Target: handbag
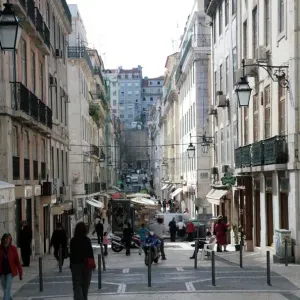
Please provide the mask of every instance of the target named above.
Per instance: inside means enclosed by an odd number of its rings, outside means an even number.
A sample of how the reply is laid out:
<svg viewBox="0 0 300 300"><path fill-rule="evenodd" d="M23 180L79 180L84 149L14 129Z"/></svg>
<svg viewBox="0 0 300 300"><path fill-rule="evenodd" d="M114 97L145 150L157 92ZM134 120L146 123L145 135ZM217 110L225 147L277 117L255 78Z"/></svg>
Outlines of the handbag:
<svg viewBox="0 0 300 300"><path fill-rule="evenodd" d="M85 258L85 268L89 270L93 270L96 269L96 266L94 258Z"/></svg>

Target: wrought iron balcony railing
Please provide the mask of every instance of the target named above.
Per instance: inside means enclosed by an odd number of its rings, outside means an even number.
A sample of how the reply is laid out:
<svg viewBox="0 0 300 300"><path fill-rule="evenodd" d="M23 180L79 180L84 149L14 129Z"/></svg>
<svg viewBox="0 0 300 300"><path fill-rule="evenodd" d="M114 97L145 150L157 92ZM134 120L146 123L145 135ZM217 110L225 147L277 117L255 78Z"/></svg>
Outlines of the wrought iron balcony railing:
<svg viewBox="0 0 300 300"><path fill-rule="evenodd" d="M68 58L75 59L80 59L84 58L86 61L92 73L94 74L94 68L88 53L86 49L86 47L74 46L69 46L68 48L67 55L68 53Z"/></svg>
<svg viewBox="0 0 300 300"><path fill-rule="evenodd" d="M31 20L34 25L36 23L35 14L35 5L34 0L27 0L27 14L28 16Z"/></svg>
<svg viewBox="0 0 300 300"><path fill-rule="evenodd" d="M250 167L251 165L251 145L247 145L242 148L242 167Z"/></svg>
<svg viewBox="0 0 300 300"><path fill-rule="evenodd" d="M252 144L252 166L259 166L264 165L264 145L263 141L259 141Z"/></svg>
<svg viewBox="0 0 300 300"><path fill-rule="evenodd" d="M288 162L288 150L285 136L276 136L271 138L264 141L264 163L265 165L274 164L284 164Z"/></svg>

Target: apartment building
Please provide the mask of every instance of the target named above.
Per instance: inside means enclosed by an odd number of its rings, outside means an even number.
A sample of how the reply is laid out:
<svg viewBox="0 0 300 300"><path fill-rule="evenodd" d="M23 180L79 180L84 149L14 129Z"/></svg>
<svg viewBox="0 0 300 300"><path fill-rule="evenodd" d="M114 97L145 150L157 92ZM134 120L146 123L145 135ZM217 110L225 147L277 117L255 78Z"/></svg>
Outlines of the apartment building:
<svg viewBox="0 0 300 300"><path fill-rule="evenodd" d="M100 208L102 204L99 202L105 200L100 198L100 191L106 188L106 177L105 168L101 171L99 161L101 156L106 155L107 145L105 134L109 105L106 95L106 83L102 74L104 69L103 62L97 51L88 47L85 27L77 5L69 5L72 16L72 21L73 31L69 38L68 51L68 78L69 96L71 104L69 111L69 120L72 125L70 129L70 176L72 184L72 196L74 200L74 206L77 212L73 217L73 223L82 220L89 222L94 208Z"/></svg>
<svg viewBox="0 0 300 300"><path fill-rule="evenodd" d="M209 55L211 50L210 31L210 27L207 25L208 19L204 12L204 0L195 0L191 13L187 20L184 32L181 39L179 54L179 62L175 74L175 81L176 87L179 92L180 126L180 159L181 163L180 170L180 174L185 186L181 193L176 195L176 197L182 197L181 208L187 208L192 216L194 216L196 206L198 206L198 213L205 213L210 212L211 208L206 199L206 195L209 191L210 177L210 165L211 153L204 151L202 146L204 139L210 135L208 112L209 103L208 98L208 67ZM195 149L193 157L189 158L187 154L187 149L190 142L194 145Z"/></svg>
<svg viewBox="0 0 300 300"><path fill-rule="evenodd" d="M220 90L221 79L226 77L226 67L222 67L222 75L220 75L220 64L226 65L225 58L220 56L222 45L227 44L226 51L231 61L229 68L234 80L233 85L229 81L228 101L224 102L219 92L215 95L215 105L223 108L217 108L219 124L226 124L225 113L231 111L231 122L236 121L237 125L231 124L231 130L230 139L235 141L229 155L234 159L236 186L232 187L233 201L231 212L233 221L242 226L246 236L246 250L272 248L276 254L281 245L277 229L291 230L291 238L288 243L292 246L292 255L298 263L300 258L299 245L299 171L297 167L298 157L298 146L299 118L297 106L299 95L299 87L297 79L299 75L299 63L297 59L299 51L299 33L297 29L297 23L299 12L299 3L284 1L224 1L206 1L206 12L213 20L212 27L213 41L212 66L216 75L211 79L214 92ZM243 74L243 69L252 90L249 105L240 108L235 102L232 90L234 85L240 81ZM215 132L220 130L215 121L213 128ZM220 147L216 147L218 157L221 158ZM232 41L228 32L232 31ZM245 69L241 61L244 60ZM223 83L223 92L226 87Z"/></svg>
<svg viewBox="0 0 300 300"><path fill-rule="evenodd" d="M1 151L2 155L0 163L1 173L1 180L15 185L15 198L8 203L5 199L1 202L0 207L1 232L10 232L17 244L21 228L20 221L25 219L32 228L34 236L32 246L33 257L48 252L50 237L56 215L55 211L52 207L56 202L69 199L66 189L61 191L58 187L68 186L67 172L68 168L68 124L65 118L67 107L63 91L67 91L65 58L66 50L66 39L71 30L70 12L65 1L22 1L12 0L13 8L20 20L23 29L16 55L16 70L13 62L14 57L12 52L0 53L1 69L1 116L0 120L1 134ZM66 211L62 206L61 215ZM14 69L16 73L16 80L14 80ZM60 166L60 171L56 170L56 166Z"/></svg>
<svg viewBox="0 0 300 300"><path fill-rule="evenodd" d="M165 77L161 76L156 78L151 78L145 77L142 81L142 92L141 113L141 119L140 121L144 124L148 123L147 122L148 111L151 106L162 97L163 90L162 85L163 87L164 78Z"/></svg>

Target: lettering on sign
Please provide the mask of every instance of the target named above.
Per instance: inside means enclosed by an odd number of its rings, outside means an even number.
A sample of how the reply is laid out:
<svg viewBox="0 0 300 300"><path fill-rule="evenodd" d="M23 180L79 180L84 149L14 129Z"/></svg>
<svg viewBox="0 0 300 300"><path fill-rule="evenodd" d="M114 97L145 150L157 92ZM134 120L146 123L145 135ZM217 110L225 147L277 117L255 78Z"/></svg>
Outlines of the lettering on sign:
<svg viewBox="0 0 300 300"><path fill-rule="evenodd" d="M209 173L205 172L207 173L200 173L200 178L203 179L208 179L209 177Z"/></svg>

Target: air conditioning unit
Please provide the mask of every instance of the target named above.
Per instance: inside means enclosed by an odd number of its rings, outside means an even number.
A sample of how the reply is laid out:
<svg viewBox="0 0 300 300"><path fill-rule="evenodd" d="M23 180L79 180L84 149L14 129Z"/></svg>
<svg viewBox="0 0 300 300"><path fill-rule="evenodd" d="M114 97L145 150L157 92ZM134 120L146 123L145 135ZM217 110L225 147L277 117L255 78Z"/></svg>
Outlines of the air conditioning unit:
<svg viewBox="0 0 300 300"><path fill-rule="evenodd" d="M228 165L223 165L222 168L222 173L228 173L229 171L230 166Z"/></svg>
<svg viewBox="0 0 300 300"><path fill-rule="evenodd" d="M58 58L62 58L63 56L63 51L60 49L56 49L55 52L55 57Z"/></svg>
<svg viewBox="0 0 300 300"><path fill-rule="evenodd" d="M235 80L234 85L236 85L240 82L242 77L243 77L243 70L241 69L237 69L235 72Z"/></svg>
<svg viewBox="0 0 300 300"><path fill-rule="evenodd" d="M209 113L207 114L212 115L217 115L217 109L212 105L209 110Z"/></svg>
<svg viewBox="0 0 300 300"><path fill-rule="evenodd" d="M217 91L216 96L216 106L219 107L227 107L228 105L228 101L226 100L226 96L225 94L224 96L222 91Z"/></svg>
<svg viewBox="0 0 300 300"><path fill-rule="evenodd" d="M254 64L256 64L256 61L253 59L246 59L245 62L246 67L245 68L245 75L249 77L254 77L256 76L258 72L258 67Z"/></svg>
<svg viewBox="0 0 300 300"><path fill-rule="evenodd" d="M216 167L212 167L211 170L211 175L218 175L218 168Z"/></svg>
<svg viewBox="0 0 300 300"><path fill-rule="evenodd" d="M268 58L267 59L267 54L266 47L262 45L256 48L256 54L255 52L256 61L259 62L267 62Z"/></svg>

